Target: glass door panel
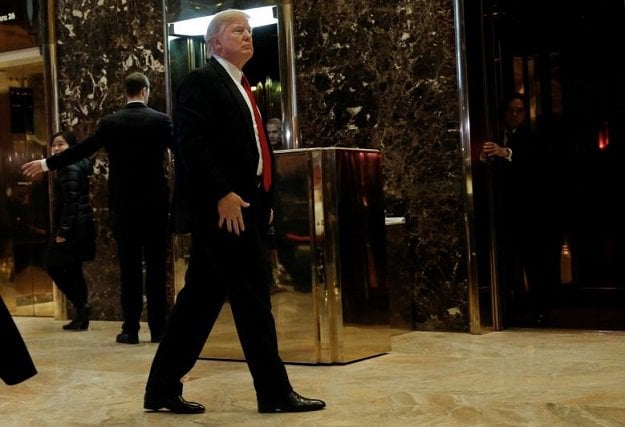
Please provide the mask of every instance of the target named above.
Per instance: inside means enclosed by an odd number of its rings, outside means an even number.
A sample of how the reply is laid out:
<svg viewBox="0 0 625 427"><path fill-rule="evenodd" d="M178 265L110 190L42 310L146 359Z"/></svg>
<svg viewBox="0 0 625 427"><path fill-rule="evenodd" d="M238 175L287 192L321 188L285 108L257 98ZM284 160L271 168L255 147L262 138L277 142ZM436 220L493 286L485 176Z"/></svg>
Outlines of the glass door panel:
<svg viewBox="0 0 625 427"><path fill-rule="evenodd" d="M7 124L0 127L0 294L12 314L30 316L53 316L55 309L53 298L53 285L43 266L43 254L47 243L50 225L49 182L46 173L35 179L29 179L22 175L20 167L26 161L46 155L49 128L47 115L44 70L44 63L37 49L17 51L0 54L0 123Z"/></svg>

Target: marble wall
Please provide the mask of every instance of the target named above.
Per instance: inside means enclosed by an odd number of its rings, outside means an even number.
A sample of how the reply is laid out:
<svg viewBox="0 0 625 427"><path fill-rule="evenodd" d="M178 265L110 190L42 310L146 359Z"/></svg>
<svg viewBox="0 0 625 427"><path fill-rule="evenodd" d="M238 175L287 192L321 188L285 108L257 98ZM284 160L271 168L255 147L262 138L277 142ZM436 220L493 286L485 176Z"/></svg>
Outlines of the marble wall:
<svg viewBox="0 0 625 427"><path fill-rule="evenodd" d="M467 251L461 146L459 142L456 73L452 0L340 0L329 2L313 0L293 0L298 104L303 146L342 146L381 149L384 155L385 192L388 216L406 216L405 232L392 233L393 254L401 254L405 262L393 264L392 274L407 280L396 280L394 321L415 329L468 331ZM123 102L122 78L130 69L140 69L148 75L154 88L151 105L160 110L165 108L162 6L159 0L59 0L57 8L58 58L61 121L83 136L92 131L101 116L118 108ZM98 314L102 319L118 316L118 273L105 202L106 155L100 155L94 187L94 201L97 208L100 232L97 261L88 268Z"/></svg>
<svg viewBox="0 0 625 427"><path fill-rule="evenodd" d="M468 330L467 247L464 224L464 195L461 145L458 130L458 109L452 0L340 0L329 2L310 0L293 0L298 104L303 145L308 146L343 146L381 149L384 155L385 192L388 216L405 216L408 220L403 238L394 233L404 250L406 271L390 271L391 275L405 276L408 280L395 282L402 288L394 290L394 320L421 330Z"/></svg>
<svg viewBox="0 0 625 427"><path fill-rule="evenodd" d="M150 106L161 111L165 111L166 99L163 8L161 0L57 0L56 8L57 62L60 121L62 127L72 128L80 139L94 131L98 121L103 115L113 112L125 104L123 78L132 71L141 71L147 75L151 83ZM112 236L111 223L107 206L107 185L108 159L103 149L95 158L95 174L92 180L92 204L95 209L98 229L97 254L95 261L87 264L85 268L90 289L90 301L94 309L94 318L108 320L121 319L121 310L119 302L119 274L116 245ZM173 278L170 282L170 294L173 301Z"/></svg>

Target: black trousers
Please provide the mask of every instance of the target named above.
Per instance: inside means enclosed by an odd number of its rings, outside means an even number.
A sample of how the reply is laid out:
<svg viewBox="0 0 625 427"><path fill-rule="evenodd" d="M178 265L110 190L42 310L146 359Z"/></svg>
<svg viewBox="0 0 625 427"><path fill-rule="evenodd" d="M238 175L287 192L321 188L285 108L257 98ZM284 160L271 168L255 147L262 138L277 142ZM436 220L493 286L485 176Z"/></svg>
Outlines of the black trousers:
<svg viewBox="0 0 625 427"><path fill-rule="evenodd" d="M196 362L227 297L232 309L236 328L259 399L269 399L281 397L292 390L285 367L279 355L275 324L271 309L270 293L264 269L270 268L263 251L259 230L246 222L246 231L239 236L224 231L202 232L193 232L190 262L185 278L185 286L179 293L164 336L154 358L146 387L146 396L153 398L182 395L181 378L190 371Z"/></svg>
<svg viewBox="0 0 625 427"><path fill-rule="evenodd" d="M114 231L118 249L121 285L120 297L123 317L122 331L135 335L139 330L141 317L143 309L143 295L145 290L147 305L147 318L152 337L160 336L164 330L167 312L166 273L167 264L168 230L167 209L160 208L148 210L138 210L113 214Z"/></svg>
<svg viewBox="0 0 625 427"><path fill-rule="evenodd" d="M2 299L0 297L0 342L2 342L2 351L0 351L0 377L7 385L14 385L20 383L37 374L37 372L25 343L10 314Z"/></svg>
<svg viewBox="0 0 625 427"><path fill-rule="evenodd" d="M62 266L48 266L46 270L57 286L65 295L77 310L83 307L88 303L88 287L83 274L83 261L76 261L68 265Z"/></svg>

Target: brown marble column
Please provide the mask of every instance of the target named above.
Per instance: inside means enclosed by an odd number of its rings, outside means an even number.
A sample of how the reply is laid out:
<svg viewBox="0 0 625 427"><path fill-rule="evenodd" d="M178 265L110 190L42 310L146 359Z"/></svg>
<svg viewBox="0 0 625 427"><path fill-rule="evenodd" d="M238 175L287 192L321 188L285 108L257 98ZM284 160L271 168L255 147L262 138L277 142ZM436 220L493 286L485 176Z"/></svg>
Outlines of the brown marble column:
<svg viewBox="0 0 625 427"><path fill-rule="evenodd" d="M407 217L406 233L397 244L403 245L407 259L403 271L388 272L403 278L392 312L401 314L403 322L413 323L417 330L468 330L467 295L467 243L465 237L463 179L461 148L458 132L458 110L452 0L387 0L349 0L337 2L321 2L313 0L294 0L297 92L303 146L343 146L381 149L384 154L384 185L388 214Z"/></svg>
<svg viewBox="0 0 625 427"><path fill-rule="evenodd" d="M62 127L72 128L80 140L95 130L98 120L103 116L116 110L125 104L123 78L132 71L141 71L147 75L151 83L150 107L165 112L166 98L163 7L161 0L129 0L124 2L117 0L59 0L56 5L57 64L60 121ZM91 181L92 204L95 209L98 232L96 259L85 267L90 290L90 301L94 309L94 318L110 320L122 319L119 298L119 272L117 260L117 247L112 236L111 223L107 206L107 186L108 158L103 150L94 160L95 174Z"/></svg>

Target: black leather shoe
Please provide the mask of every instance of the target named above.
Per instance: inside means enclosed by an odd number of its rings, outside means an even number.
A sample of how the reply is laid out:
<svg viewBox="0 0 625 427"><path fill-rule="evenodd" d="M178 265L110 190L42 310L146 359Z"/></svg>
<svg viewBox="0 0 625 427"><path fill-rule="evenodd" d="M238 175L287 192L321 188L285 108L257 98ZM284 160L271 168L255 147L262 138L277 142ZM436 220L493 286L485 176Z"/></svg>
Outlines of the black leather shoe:
<svg viewBox="0 0 625 427"><path fill-rule="evenodd" d="M76 331L83 331L88 329L89 323L89 319L85 319L75 318L70 322L62 327L63 330Z"/></svg>
<svg viewBox="0 0 625 427"><path fill-rule="evenodd" d="M181 396L174 396L176 397L161 398L154 399L147 397L144 400L144 410L160 411L162 409L166 409L173 413L187 414L202 413L205 411L205 407L199 403L195 402L187 401Z"/></svg>
<svg viewBox="0 0 625 427"><path fill-rule="evenodd" d="M302 412L313 411L324 409L326 405L323 400L305 398L294 391L292 391L285 397L278 400L274 400L264 401L260 399L258 401L258 413Z"/></svg>
<svg viewBox="0 0 625 427"><path fill-rule="evenodd" d="M89 304L85 304L84 306L76 310L76 314L72 321L62 327L64 331L65 330L76 331L80 331L87 330L89 325L89 321L91 314L91 308Z"/></svg>
<svg viewBox="0 0 625 427"><path fill-rule="evenodd" d="M151 343L160 343L161 339L162 341L163 333L158 333L156 334L152 334L151 337Z"/></svg>
<svg viewBox="0 0 625 427"><path fill-rule="evenodd" d="M126 332L122 332L116 336L116 342L126 344L137 344L139 343L138 334L131 334Z"/></svg>

